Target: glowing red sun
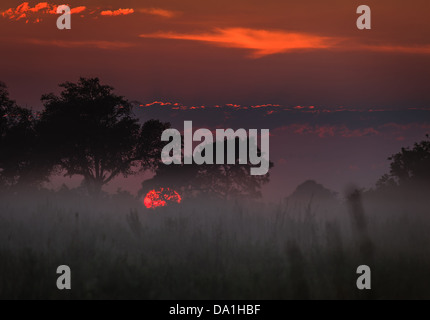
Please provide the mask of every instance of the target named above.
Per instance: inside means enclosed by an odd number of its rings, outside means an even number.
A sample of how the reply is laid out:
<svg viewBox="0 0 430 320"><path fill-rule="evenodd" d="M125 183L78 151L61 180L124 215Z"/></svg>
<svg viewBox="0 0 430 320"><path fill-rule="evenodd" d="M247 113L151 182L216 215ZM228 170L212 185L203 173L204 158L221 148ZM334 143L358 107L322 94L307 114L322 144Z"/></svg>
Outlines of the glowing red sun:
<svg viewBox="0 0 430 320"><path fill-rule="evenodd" d="M144 204L147 208L151 208L153 209L158 207L162 207L167 206L169 202L180 203L181 203L182 199L180 195L175 191L170 189L171 188L162 188L157 191L155 190L150 190L144 199Z"/></svg>

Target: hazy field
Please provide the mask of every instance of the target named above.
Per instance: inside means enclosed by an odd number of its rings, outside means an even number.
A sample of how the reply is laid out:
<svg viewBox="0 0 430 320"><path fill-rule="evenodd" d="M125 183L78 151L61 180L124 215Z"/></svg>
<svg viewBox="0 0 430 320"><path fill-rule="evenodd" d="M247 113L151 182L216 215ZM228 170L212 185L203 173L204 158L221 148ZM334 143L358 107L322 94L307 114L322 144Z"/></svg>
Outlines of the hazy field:
<svg viewBox="0 0 430 320"><path fill-rule="evenodd" d="M293 299L345 299L430 298L430 219L427 207L415 202L415 208L406 202L364 201L364 210L358 197L325 207L315 203L288 203L272 204L205 201L186 201L181 205L153 210L144 209L139 202L124 196L96 201L67 193L59 194L45 193L32 196L3 196L0 203L0 299L41 299L45 298L68 299ZM360 292L356 287L356 268L364 263L372 268L372 291ZM59 291L56 286L56 268L60 265L69 265L72 271L72 291Z"/></svg>

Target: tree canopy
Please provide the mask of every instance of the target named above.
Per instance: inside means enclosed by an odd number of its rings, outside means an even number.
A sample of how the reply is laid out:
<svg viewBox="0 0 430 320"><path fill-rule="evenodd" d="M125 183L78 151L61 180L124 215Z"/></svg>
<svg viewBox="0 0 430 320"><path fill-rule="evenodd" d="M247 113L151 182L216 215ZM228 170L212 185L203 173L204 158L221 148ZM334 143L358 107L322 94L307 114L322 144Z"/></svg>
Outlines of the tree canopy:
<svg viewBox="0 0 430 320"><path fill-rule="evenodd" d="M9 98L9 94L6 85L0 81L0 181L1 185L9 187L38 184L46 179L49 174L49 170L40 160L36 151L36 143L37 135L35 131L35 119L34 114L30 110L17 106L15 102Z"/></svg>
<svg viewBox="0 0 430 320"><path fill-rule="evenodd" d="M140 170L153 169L159 164L162 145L160 137L163 131L169 127L168 123L152 120L140 125L138 119L133 116L131 103L123 97L115 94L112 87L101 84L99 78L81 78L77 83L67 82L59 85L63 89L59 96L53 94L43 95L42 100L45 107L37 126L37 130L40 134L43 150L49 160L53 162L58 171L64 172L68 176L79 175L84 177L84 182L92 193L98 194L103 186L119 175L127 176L136 173Z"/></svg>
<svg viewBox="0 0 430 320"><path fill-rule="evenodd" d="M390 173L382 177L377 184L379 188L390 186L403 186L407 187L412 186L430 186L430 138L427 134L426 139L419 143L415 143L413 148L402 148L400 152L388 158L391 162L390 167Z"/></svg>
<svg viewBox="0 0 430 320"><path fill-rule="evenodd" d="M322 185L312 180L308 180L298 186L292 194L287 198L290 200L307 204L311 202L320 203L334 202L337 200L337 196L336 192L331 191Z"/></svg>
<svg viewBox="0 0 430 320"><path fill-rule="evenodd" d="M199 165L195 164L189 165L167 165L161 164L156 171L156 175L152 179L145 181L142 185L141 194L155 188L167 187L179 191L183 196L188 197L206 196L207 197L224 199L245 198L258 198L262 196L261 190L264 185L270 181L270 173L260 176L254 176L250 175L250 168L253 166L249 163L243 165L239 164L239 144L235 143L235 164L227 164L227 155L225 155L224 164L220 165ZM216 163L216 143L225 143L225 150L227 150L227 139L223 142L215 142L213 148L214 152L213 157ZM270 161L270 169L275 165ZM259 157L262 152L258 149Z"/></svg>

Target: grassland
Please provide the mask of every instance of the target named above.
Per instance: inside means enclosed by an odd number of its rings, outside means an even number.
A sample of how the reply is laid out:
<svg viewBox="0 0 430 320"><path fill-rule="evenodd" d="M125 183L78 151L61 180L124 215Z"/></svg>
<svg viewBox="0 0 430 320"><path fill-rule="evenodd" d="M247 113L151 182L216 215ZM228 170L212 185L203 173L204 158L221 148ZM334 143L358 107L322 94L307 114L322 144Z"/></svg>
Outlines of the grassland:
<svg viewBox="0 0 430 320"><path fill-rule="evenodd" d="M363 199L357 194L344 201L325 207L311 201L307 203L282 202L275 204L245 201L220 201L200 200L186 201L180 205L151 210L144 209L138 201L125 197L112 197L96 200L66 193L47 193L30 196L4 195L0 203L0 299L402 299L430 298L430 216L426 205L404 201L391 202ZM356 286L356 267L364 264L372 268L372 291L359 291ZM60 265L69 265L72 271L72 291L59 291L56 286L56 268Z"/></svg>

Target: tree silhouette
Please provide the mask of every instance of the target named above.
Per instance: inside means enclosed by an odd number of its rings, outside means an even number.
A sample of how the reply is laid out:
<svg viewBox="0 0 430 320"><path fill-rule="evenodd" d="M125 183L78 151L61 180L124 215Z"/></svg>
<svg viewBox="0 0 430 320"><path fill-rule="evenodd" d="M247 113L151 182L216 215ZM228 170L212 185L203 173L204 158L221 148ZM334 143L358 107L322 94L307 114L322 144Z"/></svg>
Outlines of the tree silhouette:
<svg viewBox="0 0 430 320"><path fill-rule="evenodd" d="M53 94L43 95L42 100L46 109L42 112L37 128L43 144L42 148L48 160L53 162L57 170L68 176L79 175L84 177L84 183L92 194L99 194L103 186L119 175L128 176L136 173L140 170L155 169L161 159L161 133L171 125L154 120L150 120L141 126L132 113L132 106L124 97L114 94L112 87L101 84L99 78L81 78L77 83L66 82L59 86L63 89L59 96Z"/></svg>
<svg viewBox="0 0 430 320"><path fill-rule="evenodd" d="M5 83L0 81L0 108L1 112L2 112L15 105L15 101L11 100L9 96L9 91L8 93L7 87Z"/></svg>
<svg viewBox="0 0 430 320"><path fill-rule="evenodd" d="M29 185L36 185L46 180L49 175L49 168L40 159L37 154L36 148L37 136L35 130L35 118L33 114L30 110L22 108L16 105L15 101L11 100L6 85L0 81L0 181L3 186L11 187Z"/></svg>
<svg viewBox="0 0 430 320"><path fill-rule="evenodd" d="M428 134L425 140L419 143L416 143L412 149L408 148L402 148L400 152L389 158L391 162L390 167L390 174L383 176L377 184L378 188L389 186L419 186L425 185L430 186L430 138Z"/></svg>
<svg viewBox="0 0 430 320"><path fill-rule="evenodd" d="M306 204L306 205L312 202L317 204L322 203L324 204L337 202L336 201L337 196L336 192L334 192L326 188L322 185L312 180L308 180L298 186L295 190L287 199L298 203Z"/></svg>
<svg viewBox="0 0 430 320"><path fill-rule="evenodd" d="M258 198L262 196L261 189L264 185L270 181L270 173L260 176L253 176L250 174L251 164L239 164L239 148L238 139L236 139L235 164L227 164L227 155L224 156L224 164L220 165L216 164L216 143L225 143L224 150L227 150L227 139L223 142L217 142L213 144L213 165L206 164L200 165L195 164L189 165L167 165L161 164L156 171L156 175L153 178L142 183L142 188L139 193L140 197L151 189L168 188L178 191L183 197L199 197L203 196L207 197L223 199L246 198ZM270 169L275 165L270 161ZM261 155L260 148L257 155Z"/></svg>

